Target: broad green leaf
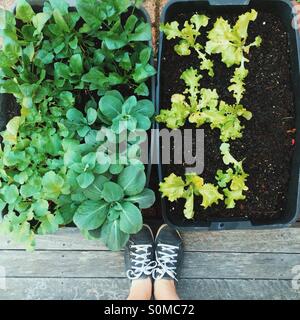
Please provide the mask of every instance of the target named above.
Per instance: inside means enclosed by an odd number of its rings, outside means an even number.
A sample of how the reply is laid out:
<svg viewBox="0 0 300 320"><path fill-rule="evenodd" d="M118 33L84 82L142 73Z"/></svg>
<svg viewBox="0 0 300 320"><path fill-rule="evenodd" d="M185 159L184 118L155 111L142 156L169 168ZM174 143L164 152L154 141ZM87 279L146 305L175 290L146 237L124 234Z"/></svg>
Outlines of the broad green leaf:
<svg viewBox="0 0 300 320"><path fill-rule="evenodd" d="M136 83L140 83L155 75L156 74L156 70L155 69L152 65L148 64L145 65L141 64L136 64L136 66L135 70L133 74L133 79Z"/></svg>
<svg viewBox="0 0 300 320"><path fill-rule="evenodd" d="M134 92L136 95L148 97L150 93L149 92L148 86L144 83L141 83L135 90Z"/></svg>
<svg viewBox="0 0 300 320"><path fill-rule="evenodd" d="M124 233L133 234L137 233L142 229L143 223L142 215L140 211L136 206L129 202L124 202L120 204L122 209L121 213L120 214L120 228Z"/></svg>
<svg viewBox="0 0 300 320"><path fill-rule="evenodd" d="M25 184L21 186L20 191L21 196L25 199L30 197L38 195L40 193L42 185L42 181L40 177L31 177Z"/></svg>
<svg viewBox="0 0 300 320"><path fill-rule="evenodd" d="M109 169L109 172L114 175L120 174L123 170L124 169L124 165L118 164L112 164Z"/></svg>
<svg viewBox="0 0 300 320"><path fill-rule="evenodd" d="M78 45L78 37L75 36L69 43L69 45L73 50L77 49Z"/></svg>
<svg viewBox="0 0 300 320"><path fill-rule="evenodd" d="M32 18L33 18L35 14L32 8L27 1L23 0L18 0L16 8L16 18L26 23L26 22L30 22Z"/></svg>
<svg viewBox="0 0 300 320"><path fill-rule="evenodd" d="M75 103L75 99L72 93L68 91L64 91L59 94L59 105L68 109L73 107Z"/></svg>
<svg viewBox="0 0 300 320"><path fill-rule="evenodd" d="M58 62L54 64L55 73L56 77L65 79L69 79L70 77L70 68L66 64Z"/></svg>
<svg viewBox="0 0 300 320"><path fill-rule="evenodd" d="M119 64L124 70L129 71L132 69L132 63L128 52L124 52L126 53L123 53L122 57L117 60Z"/></svg>
<svg viewBox="0 0 300 320"><path fill-rule="evenodd" d="M34 212L36 217L40 217L44 216L48 214L49 206L48 201L41 199L38 200L32 204L32 208Z"/></svg>
<svg viewBox="0 0 300 320"><path fill-rule="evenodd" d="M100 99L99 106L101 112L107 119L112 120L116 117L121 114L123 102L119 99L114 96L108 95L106 95Z"/></svg>
<svg viewBox="0 0 300 320"><path fill-rule="evenodd" d="M146 182L146 176L144 170L138 166L131 165L127 167L121 172L121 173L118 178L118 184L123 188L125 195L129 196L133 196L138 194L142 192L145 186Z"/></svg>
<svg viewBox="0 0 300 320"><path fill-rule="evenodd" d="M151 41L152 37L151 29L151 25L148 23L141 22L136 28L134 33L130 35L129 36L128 38L130 42L137 41Z"/></svg>
<svg viewBox="0 0 300 320"><path fill-rule="evenodd" d="M53 171L49 171L43 176L42 181L43 191L45 195L46 199L56 199L63 191L64 183L64 179Z"/></svg>
<svg viewBox="0 0 300 320"><path fill-rule="evenodd" d="M104 184L110 180L107 177L103 176L99 175L101 176L97 176L92 184L87 188L83 190L84 195L89 199L92 200L97 200L101 199L102 195L102 192Z"/></svg>
<svg viewBox="0 0 300 320"><path fill-rule="evenodd" d="M76 123L84 123L85 118L84 117L82 113L78 110L74 108L72 108L68 110L67 115L68 120L69 120Z"/></svg>
<svg viewBox="0 0 300 320"><path fill-rule="evenodd" d="M4 35L3 42L3 49L2 47L3 52L10 63L12 65L13 65L18 61L20 56L21 56L22 52L20 44L11 37L5 36Z"/></svg>
<svg viewBox="0 0 300 320"><path fill-rule="evenodd" d="M59 208L59 212L63 220L63 224L65 225L70 224L73 220L74 215L76 210L77 210L77 205L73 203L68 203Z"/></svg>
<svg viewBox="0 0 300 320"><path fill-rule="evenodd" d="M95 178L94 174L91 172L83 172L85 173L81 173L77 178L77 181L79 185L82 189L85 189L90 186L93 182Z"/></svg>
<svg viewBox="0 0 300 320"><path fill-rule="evenodd" d="M80 54L74 54L70 59L70 67L73 73L77 74L81 74L83 71L83 65L82 58Z"/></svg>
<svg viewBox="0 0 300 320"><path fill-rule="evenodd" d="M96 163L96 154L95 152L91 152L89 153L82 158L82 163L84 166L84 170L86 170L94 168Z"/></svg>
<svg viewBox="0 0 300 320"><path fill-rule="evenodd" d="M150 118L153 116L154 112L154 106L153 102L149 100L143 99L144 100L139 100L136 105L132 110L132 114L140 113L141 114Z"/></svg>
<svg viewBox="0 0 300 320"><path fill-rule="evenodd" d="M120 49L127 45L128 41L126 34L112 34L108 35L103 39L106 46L109 50L115 50Z"/></svg>
<svg viewBox="0 0 300 320"><path fill-rule="evenodd" d="M139 58L141 63L145 65L149 62L151 57L152 51L152 49L148 47L144 48L140 53Z"/></svg>
<svg viewBox="0 0 300 320"><path fill-rule="evenodd" d="M30 62L32 62L35 54L35 51L33 43L31 42L25 49L24 47L23 53L28 57Z"/></svg>
<svg viewBox="0 0 300 320"><path fill-rule="evenodd" d="M106 222L103 226L101 232L101 238L102 240L109 249L113 251L118 251L122 249L125 246L129 239L129 235L125 233L120 230L120 222L119 220L115 220L111 222Z"/></svg>
<svg viewBox="0 0 300 320"><path fill-rule="evenodd" d="M90 27L94 29L98 29L100 26L102 22L102 18L97 8L98 8L98 4L97 0L88 0L90 1L82 0L76 0L76 7L80 15L83 19Z"/></svg>
<svg viewBox="0 0 300 320"><path fill-rule="evenodd" d="M16 185L8 185L10 186L6 186L0 189L0 193L3 195L3 199L6 203L11 204L15 203L15 202L19 196L19 191Z"/></svg>
<svg viewBox="0 0 300 320"><path fill-rule="evenodd" d="M97 163L94 170L95 170L96 173L101 174L105 173L108 171L111 164L111 160L109 156L106 154L102 152L97 152Z"/></svg>
<svg viewBox="0 0 300 320"><path fill-rule="evenodd" d="M92 83L91 84L93 89L96 88L104 88L106 85L107 80L106 77L103 72L99 70L96 68L91 68L87 74L83 75L82 80L84 82Z"/></svg>
<svg viewBox="0 0 300 320"><path fill-rule="evenodd" d="M92 108L89 108L87 111L87 120L89 125L90 125L94 124L97 119L98 115L96 110Z"/></svg>
<svg viewBox="0 0 300 320"><path fill-rule="evenodd" d="M97 201L87 200L79 206L79 207L75 213L74 218L74 222L77 226L78 228L88 230L93 230L98 228L103 224L106 219L107 214L109 209L109 204L102 200Z"/></svg>
<svg viewBox="0 0 300 320"><path fill-rule="evenodd" d="M54 59L54 57L53 53L45 51L45 50L42 49L37 52L34 62L35 65L41 68L45 65L52 63Z"/></svg>
<svg viewBox="0 0 300 320"><path fill-rule="evenodd" d="M127 20L125 24L124 30L125 29L127 33L129 33L133 32L134 29L138 21L138 18L134 15L130 15Z"/></svg>
<svg viewBox="0 0 300 320"><path fill-rule="evenodd" d="M32 22L36 30L39 35L42 31L44 27L50 18L51 16L48 14L44 12L40 13L38 13L32 18Z"/></svg>
<svg viewBox="0 0 300 320"><path fill-rule="evenodd" d="M145 209L149 208L154 204L155 200L155 194L152 190L145 188L141 193L134 196L131 196L125 199L126 201L130 201L131 202L136 203L139 205L140 209Z"/></svg>
<svg viewBox="0 0 300 320"><path fill-rule="evenodd" d="M116 206L111 207L108 214L107 220L111 222L116 220L120 218L120 216L121 212L119 207L121 206L118 205L114 205Z"/></svg>
<svg viewBox="0 0 300 320"><path fill-rule="evenodd" d="M103 185L102 196L106 202L110 203L119 201L124 198L124 193L121 187L117 184L113 182L105 182Z"/></svg>
<svg viewBox="0 0 300 320"><path fill-rule="evenodd" d="M141 114L138 114L136 117L137 123L136 128L146 131L149 130L152 124L149 118L150 117L145 116ZM131 131L134 131L135 129L134 127L133 130L128 129Z"/></svg>
<svg viewBox="0 0 300 320"><path fill-rule="evenodd" d="M19 172L21 173L15 175L14 177L14 181L22 185L23 184L27 181L29 177L28 178L28 174L24 171L23 172Z"/></svg>
<svg viewBox="0 0 300 320"><path fill-rule="evenodd" d="M62 15L66 15L68 12L68 7L69 7L67 2L64 0L49 0L50 3L52 8L55 9L57 9Z"/></svg>

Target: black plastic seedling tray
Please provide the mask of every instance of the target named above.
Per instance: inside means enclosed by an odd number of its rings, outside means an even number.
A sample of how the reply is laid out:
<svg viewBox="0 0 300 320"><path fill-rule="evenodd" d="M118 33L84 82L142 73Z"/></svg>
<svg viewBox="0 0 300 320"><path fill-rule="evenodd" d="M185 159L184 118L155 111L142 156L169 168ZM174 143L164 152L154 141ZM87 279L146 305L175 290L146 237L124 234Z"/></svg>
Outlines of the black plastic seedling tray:
<svg viewBox="0 0 300 320"><path fill-rule="evenodd" d="M0 94L0 132L4 130L9 119L9 111L13 109L14 111L16 108L16 101L13 95L7 94ZM45 0L26 0L33 8L35 12L41 12L44 4ZM150 17L147 11L142 7L136 10L136 14L145 20L145 22L151 23ZM150 89L150 94L149 98L155 103L155 82L156 80L154 75L149 81ZM149 185L150 178L151 174L152 165L150 160L146 168L146 170L147 178L147 185ZM76 4L76 0L66 0L72 11L72 7L74 8ZM153 142L152 134L153 130L151 130L151 134L149 131L149 147ZM154 67L154 58L152 54L151 63ZM152 47L152 41L149 41L149 46ZM153 129L155 125L153 120Z"/></svg>
<svg viewBox="0 0 300 320"><path fill-rule="evenodd" d="M298 29L292 27L292 21L295 21L291 1L287 0L173 0L166 5L161 15L161 23L173 22L179 14L184 14L201 13L201 11L211 11L223 14L229 14L249 9L253 7L257 10L269 12L279 16L286 29L289 39L292 82L296 116L296 142L300 141L300 67L299 63L300 59L300 41ZM213 219L210 221L179 219L174 218L174 213L171 212L168 201L163 198L161 203L162 207L162 212L164 219L171 227L184 230L215 230L248 229L279 228L288 227L296 221L300 211L300 182L299 178L300 160L300 143L296 143L292 164L290 170L290 177L285 214L273 221L263 222L254 222L248 219L227 218L225 219ZM160 112L162 92L160 80L162 60L164 55L164 49L166 40L164 34L160 32L159 44L158 67L156 99L157 112ZM161 162L161 147L158 134L156 140L157 146L155 151L157 151L158 162L159 180L162 181L166 175L164 171L164 167ZM157 125L158 130L161 125ZM171 67L176 69L176 66Z"/></svg>

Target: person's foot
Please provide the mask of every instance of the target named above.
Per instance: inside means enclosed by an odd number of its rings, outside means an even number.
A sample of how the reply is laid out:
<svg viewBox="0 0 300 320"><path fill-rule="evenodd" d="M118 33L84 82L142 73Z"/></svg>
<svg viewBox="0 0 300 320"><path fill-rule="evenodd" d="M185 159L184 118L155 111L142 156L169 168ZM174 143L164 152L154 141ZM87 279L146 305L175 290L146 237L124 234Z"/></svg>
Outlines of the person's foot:
<svg viewBox="0 0 300 320"><path fill-rule="evenodd" d="M144 224L142 230L136 234L131 236L125 248L125 263L126 273L127 277L131 280L138 280L150 278L154 269L156 266L154 251L155 253L154 243L154 239L153 234L150 227Z"/></svg>
<svg viewBox="0 0 300 320"><path fill-rule="evenodd" d="M155 241L155 256L157 265L152 274L155 280L177 280L177 276L180 270L182 260L183 256L183 242L179 232L173 229L166 225L162 225L158 231Z"/></svg>

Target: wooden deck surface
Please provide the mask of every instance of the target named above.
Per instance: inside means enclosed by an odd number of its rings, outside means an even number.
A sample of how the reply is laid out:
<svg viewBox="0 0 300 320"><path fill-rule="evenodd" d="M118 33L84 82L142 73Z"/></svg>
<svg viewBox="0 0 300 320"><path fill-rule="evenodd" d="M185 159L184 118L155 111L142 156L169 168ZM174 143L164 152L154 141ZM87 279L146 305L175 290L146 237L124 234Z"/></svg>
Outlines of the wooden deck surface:
<svg viewBox="0 0 300 320"><path fill-rule="evenodd" d="M289 229L254 231L234 231L191 233L183 234L185 245L184 267L178 285L179 294L183 299L300 299L300 290L292 289L292 280L295 275L292 271L293 267L300 265L300 228L289 228ZM61 229L56 235L38 237L37 250L32 253L26 252L21 248L11 243L6 239L0 237L0 271L5 269L6 275L6 290L2 289L0 280L0 299L126 299L130 282L125 278L122 252L114 253L107 250L100 242L85 240L77 230L72 228Z"/></svg>

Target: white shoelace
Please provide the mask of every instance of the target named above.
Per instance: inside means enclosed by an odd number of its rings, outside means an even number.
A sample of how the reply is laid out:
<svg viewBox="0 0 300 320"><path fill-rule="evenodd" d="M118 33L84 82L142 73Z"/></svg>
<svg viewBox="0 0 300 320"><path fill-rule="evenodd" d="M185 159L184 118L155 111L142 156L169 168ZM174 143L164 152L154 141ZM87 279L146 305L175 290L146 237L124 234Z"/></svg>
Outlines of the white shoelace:
<svg viewBox="0 0 300 320"><path fill-rule="evenodd" d="M151 245L131 245L131 248L135 249L136 252L130 252L133 257L132 262L133 264L132 269L127 271L127 277L131 280L135 280L140 278L143 274L147 275L151 275L153 271L153 270L157 265L156 261L151 261L150 257L151 253L152 252L147 250L153 246Z"/></svg>
<svg viewBox="0 0 300 320"><path fill-rule="evenodd" d="M176 267L177 259L178 255L175 250L177 250L180 248L177 246L170 245L164 244L159 244L156 246L160 247L160 258L156 252L156 256L157 266L153 271L152 275L154 279L159 279L163 278L164 275L167 274L173 279L177 281L176 276Z"/></svg>

